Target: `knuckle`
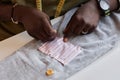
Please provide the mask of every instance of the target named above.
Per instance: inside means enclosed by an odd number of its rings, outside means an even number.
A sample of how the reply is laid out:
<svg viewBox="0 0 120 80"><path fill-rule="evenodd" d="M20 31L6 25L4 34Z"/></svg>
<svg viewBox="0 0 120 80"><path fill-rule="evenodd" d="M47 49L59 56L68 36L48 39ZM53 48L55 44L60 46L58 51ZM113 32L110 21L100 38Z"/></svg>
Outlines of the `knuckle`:
<svg viewBox="0 0 120 80"><path fill-rule="evenodd" d="M74 19L78 21L82 20L82 17L77 14L75 16L74 14Z"/></svg>
<svg viewBox="0 0 120 80"><path fill-rule="evenodd" d="M78 21L80 21L80 19L78 15L77 16L76 14L74 18Z"/></svg>

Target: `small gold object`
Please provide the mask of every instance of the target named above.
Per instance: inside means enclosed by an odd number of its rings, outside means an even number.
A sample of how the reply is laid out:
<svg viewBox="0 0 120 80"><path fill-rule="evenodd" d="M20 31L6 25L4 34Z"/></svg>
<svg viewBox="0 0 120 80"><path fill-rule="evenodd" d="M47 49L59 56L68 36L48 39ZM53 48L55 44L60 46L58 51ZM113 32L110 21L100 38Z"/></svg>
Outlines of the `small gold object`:
<svg viewBox="0 0 120 80"><path fill-rule="evenodd" d="M49 76L53 75L54 73L55 72L51 69L49 69L46 71L46 75Z"/></svg>

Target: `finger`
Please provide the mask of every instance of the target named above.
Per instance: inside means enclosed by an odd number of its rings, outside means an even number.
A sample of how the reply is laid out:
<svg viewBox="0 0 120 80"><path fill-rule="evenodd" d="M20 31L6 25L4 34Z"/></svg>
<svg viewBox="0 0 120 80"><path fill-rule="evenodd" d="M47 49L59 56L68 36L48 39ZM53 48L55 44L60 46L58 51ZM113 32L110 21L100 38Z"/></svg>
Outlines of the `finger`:
<svg viewBox="0 0 120 80"><path fill-rule="evenodd" d="M38 38L29 32L27 31L29 35L35 38L35 39L39 39Z"/></svg>
<svg viewBox="0 0 120 80"><path fill-rule="evenodd" d="M57 32L53 29L51 24L49 20L47 19L46 18L44 22L46 23L42 24L44 27L43 28L45 32L48 36L51 36L55 33Z"/></svg>
<svg viewBox="0 0 120 80"><path fill-rule="evenodd" d="M38 37L40 36L40 38L43 37L41 38L45 40L42 41L51 41L55 39L55 36L48 36L44 30L42 30L37 34L39 34Z"/></svg>
<svg viewBox="0 0 120 80"><path fill-rule="evenodd" d="M68 38L64 37L63 40L64 42L68 42Z"/></svg>
<svg viewBox="0 0 120 80"><path fill-rule="evenodd" d="M47 39L47 37L45 33L42 28L42 26L39 22L39 24L36 24L36 28L34 28L31 30L29 30L29 34L35 38L43 41Z"/></svg>
<svg viewBox="0 0 120 80"><path fill-rule="evenodd" d="M80 35L85 26L85 23L83 19L82 19L79 24L79 26L78 24L74 30L74 34L76 35Z"/></svg>
<svg viewBox="0 0 120 80"><path fill-rule="evenodd" d="M64 38L68 38L72 36L73 35L73 31L77 25L77 23L75 21L71 20L68 24L66 28L63 33L64 34Z"/></svg>
<svg viewBox="0 0 120 80"><path fill-rule="evenodd" d="M43 34L38 34L40 35L35 35L35 37L43 42L44 42L48 41Z"/></svg>
<svg viewBox="0 0 120 80"><path fill-rule="evenodd" d="M42 24L43 28L43 31L42 31L44 34L47 40L50 41L54 40L56 36L57 35L55 30L53 29L52 28L50 22L49 23L48 19L44 19L46 20L44 22L46 23Z"/></svg>
<svg viewBox="0 0 120 80"><path fill-rule="evenodd" d="M52 32L49 33L51 34L46 34L46 35L47 38L45 38L49 41L50 41L54 40L56 36L57 36L56 31L52 31ZM46 33L46 32L45 31L45 33Z"/></svg>
<svg viewBox="0 0 120 80"><path fill-rule="evenodd" d="M43 43L45 39L41 36L41 34L38 35L40 36L30 33L29 31L28 34L36 39L41 40Z"/></svg>

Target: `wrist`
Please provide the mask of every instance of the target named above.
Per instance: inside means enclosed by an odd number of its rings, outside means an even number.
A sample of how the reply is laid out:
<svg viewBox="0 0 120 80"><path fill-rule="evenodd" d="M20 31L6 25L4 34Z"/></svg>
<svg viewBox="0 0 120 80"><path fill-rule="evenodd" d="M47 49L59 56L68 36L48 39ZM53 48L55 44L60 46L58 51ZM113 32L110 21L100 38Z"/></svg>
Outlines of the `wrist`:
<svg viewBox="0 0 120 80"><path fill-rule="evenodd" d="M101 14L103 13L100 8L98 4L98 0L91 0L87 3L90 5L94 5L95 12L97 10L98 13Z"/></svg>
<svg viewBox="0 0 120 80"><path fill-rule="evenodd" d="M112 11L117 10L119 5L118 6L118 1L116 0L106 0L110 6L110 10Z"/></svg>
<svg viewBox="0 0 120 80"><path fill-rule="evenodd" d="M117 9L118 9L119 4L118 6L118 0L104 0L107 1L110 6L110 10L113 11ZM94 2L98 2L98 0L90 0L90 1L96 3Z"/></svg>
<svg viewBox="0 0 120 80"><path fill-rule="evenodd" d="M10 21L11 19L12 6L13 5L1 5L0 3L0 20L5 21Z"/></svg>
<svg viewBox="0 0 120 80"><path fill-rule="evenodd" d="M106 16L110 15L110 12L113 11L117 10L118 8L118 1L116 0L92 0L89 2L95 3L96 2L98 6L98 8L100 12L101 16Z"/></svg>

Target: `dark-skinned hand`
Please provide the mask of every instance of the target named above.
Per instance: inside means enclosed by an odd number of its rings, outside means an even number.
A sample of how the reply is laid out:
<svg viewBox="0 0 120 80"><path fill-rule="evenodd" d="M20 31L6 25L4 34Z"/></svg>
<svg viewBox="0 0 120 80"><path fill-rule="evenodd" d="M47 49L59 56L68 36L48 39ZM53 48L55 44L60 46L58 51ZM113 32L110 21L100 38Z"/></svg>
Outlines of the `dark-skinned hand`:
<svg viewBox="0 0 120 80"><path fill-rule="evenodd" d="M53 40L56 36L56 32L52 29L50 21L48 16L43 12L36 9L30 7L20 6L19 5L15 7L14 12L14 20L16 20L22 23L29 34L33 37L40 40L46 42L44 41L49 41Z"/></svg>
<svg viewBox="0 0 120 80"><path fill-rule="evenodd" d="M72 36L77 36L82 34L86 34L90 33L95 30L96 27L99 21L100 17L100 11L98 7L97 2L96 1L98 0L90 0L90 1L80 7L75 13L72 17L70 21L66 27L63 33L64 33L64 40L66 43L67 39L68 38Z"/></svg>

